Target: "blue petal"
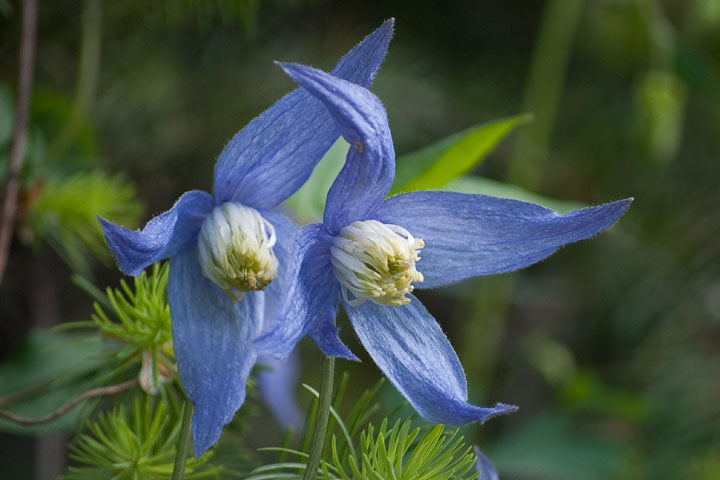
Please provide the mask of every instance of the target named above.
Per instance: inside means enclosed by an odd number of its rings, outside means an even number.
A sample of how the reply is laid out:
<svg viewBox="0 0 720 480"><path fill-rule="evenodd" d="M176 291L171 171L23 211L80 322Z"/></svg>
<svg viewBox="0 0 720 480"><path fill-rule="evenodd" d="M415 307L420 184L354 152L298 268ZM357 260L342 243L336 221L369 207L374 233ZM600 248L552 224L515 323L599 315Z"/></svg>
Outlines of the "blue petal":
<svg viewBox="0 0 720 480"><path fill-rule="evenodd" d="M378 208L389 191L394 177L395 159L394 149L385 111L379 99L366 89L335 77L316 69L295 64L281 64L285 71L297 82L324 103L344 137L351 144L345 165L328 192L324 215L324 222L332 232L336 233L343 227L354 221L367 219Z"/></svg>
<svg viewBox="0 0 720 480"><path fill-rule="evenodd" d="M295 389L297 385L299 356L296 351L285 361L281 361L271 356L265 356L260 358L259 362L271 368L263 371L258 375L258 385L264 400L281 426L287 429L291 429L295 432L299 432L303 425L304 418L296 398Z"/></svg>
<svg viewBox="0 0 720 480"><path fill-rule="evenodd" d="M220 156L215 170L214 195L218 202L233 200L258 208L270 208L278 204L295 192L307 179L315 166L337 138L339 133L324 107L306 92L299 88L285 96L253 120L233 137ZM343 57L332 72L336 76L364 86L369 86L384 58L393 29L394 20L389 20Z"/></svg>
<svg viewBox="0 0 720 480"><path fill-rule="evenodd" d="M138 276L144 268L159 260L171 257L186 247L189 243L195 239L204 219L211 211L214 205L211 196L205 192L199 191L185 192L170 210L150 220L141 231L132 231L113 224L99 217L108 244L117 259L120 270L129 275Z"/></svg>
<svg viewBox="0 0 720 480"><path fill-rule="evenodd" d="M481 473L477 480L499 480L497 472L493 464L476 445L473 449L475 454L477 457L476 467L476 471L481 472Z"/></svg>
<svg viewBox="0 0 720 480"><path fill-rule="evenodd" d="M352 359L357 359L339 340L333 323L337 309L339 294L339 285L334 275L330 261L330 252L329 248L331 239L321 224L312 224L302 228L296 237L288 274L289 282L282 306L274 317L270 321L274 327L256 341L256 347L260 352L283 358L288 355L303 335L310 333L311 337L326 354Z"/></svg>
<svg viewBox="0 0 720 480"><path fill-rule="evenodd" d="M492 408L479 407L467 403L467 385L462 367L449 341L435 320L414 296L408 295L412 302L403 306L381 306L369 301L358 307L351 307L345 304L345 308L356 332L367 351L382 371L424 419L431 422L457 425L475 421L483 421L493 416L514 411L516 407L498 403Z"/></svg>
<svg viewBox="0 0 720 480"><path fill-rule="evenodd" d="M257 356L252 343L262 327L264 295L261 291L245 294L241 301L233 303L228 296L202 275L198 259L197 246L193 245L170 259L169 290L169 301L172 319L173 345L179 373L185 392L195 406L193 421L194 454L197 459L217 441L224 426L231 421L235 413L244 401L246 381Z"/></svg>
<svg viewBox="0 0 720 480"><path fill-rule="evenodd" d="M417 269L424 275L424 282L415 284L415 288L431 288L452 283L468 277L511 271L527 266L545 258L564 245L591 237L610 226L626 211L632 199L622 200L561 215L549 209L530 203L481 195L462 194L453 192L434 191L430 192L413 192L392 197L384 203L377 215L379 221L402 226L414 236L424 240L425 246L421 251Z"/></svg>
<svg viewBox="0 0 720 480"><path fill-rule="evenodd" d="M309 327L308 335L310 338L326 356L333 356L355 361L360 361L340 339L339 336L339 330L335 323L339 298L335 292L336 298L335 302L323 311L317 312L314 320Z"/></svg>
<svg viewBox="0 0 720 480"><path fill-rule="evenodd" d="M271 328L266 319L271 319L282 302L285 296L289 280L288 270L291 262L293 242L298 231L298 227L286 217L280 213L269 210L260 210L261 215L269 221L275 227L276 242L273 251L278 261L278 276L264 289L265 295L265 315L266 321L264 325L265 330Z"/></svg>

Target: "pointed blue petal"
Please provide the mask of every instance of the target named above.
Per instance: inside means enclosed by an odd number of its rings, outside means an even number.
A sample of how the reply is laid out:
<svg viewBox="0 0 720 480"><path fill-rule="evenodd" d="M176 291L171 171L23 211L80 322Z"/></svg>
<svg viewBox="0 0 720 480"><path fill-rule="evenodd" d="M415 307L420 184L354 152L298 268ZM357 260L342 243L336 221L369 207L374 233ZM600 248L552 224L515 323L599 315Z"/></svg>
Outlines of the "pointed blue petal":
<svg viewBox="0 0 720 480"><path fill-rule="evenodd" d="M200 191L185 192L170 210L150 220L141 231L132 231L113 224L101 218L99 220L104 231L105 237L110 248L116 257L120 270L129 275L138 276L144 268L159 260L171 257L186 247L189 243L195 239L204 219L211 211L213 207L213 201L208 193Z"/></svg>
<svg viewBox="0 0 720 480"><path fill-rule="evenodd" d="M473 421L483 421L493 416L514 411L516 407L498 403L490 409L467 404L467 385L462 367L449 341L435 320L414 296L408 295L412 302L403 306L379 306L369 300L359 307L344 306L360 340L376 364L423 418L429 422L460 425Z"/></svg>
<svg viewBox="0 0 720 480"><path fill-rule="evenodd" d="M328 322L332 322L336 313L339 295L339 286L332 270L329 247L331 239L321 224L312 224L302 228L296 237L292 255L292 262L289 268L289 282L283 302L277 314L270 321L273 327L255 342L257 351L284 359L291 352L297 342L307 333L311 332L321 349L327 349L329 354L355 359L354 355L335 337L328 333Z"/></svg>
<svg viewBox="0 0 720 480"><path fill-rule="evenodd" d="M378 98L366 89L313 68L295 64L280 64L288 75L324 103L344 137L351 144L345 164L328 193L324 216L324 222L333 233L354 221L367 219L378 208L389 191L394 177L395 159L394 148L385 110Z"/></svg>
<svg viewBox="0 0 720 480"><path fill-rule="evenodd" d="M303 425L304 418L296 398L295 391L297 386L299 365L300 358L295 349L292 354L287 360L282 361L270 356L263 356L257 362L270 368L260 372L258 376L258 385L263 398L280 425L285 429L291 429L298 434Z"/></svg>
<svg viewBox="0 0 720 480"><path fill-rule="evenodd" d="M339 338L339 330L335 323L339 300L337 292L335 295L335 301L325 310L316 314L315 319L309 328L308 335L311 339L326 356L333 356L355 361L360 361ZM333 288L337 289L336 284Z"/></svg>
<svg viewBox="0 0 720 480"><path fill-rule="evenodd" d="M236 134L220 155L215 170L214 193L218 203L233 200L258 208L270 208L278 204L295 192L307 179L315 166L340 134L324 107L315 99L302 89L297 89L281 99ZM393 21L389 20L342 58L331 73L336 76L364 86L369 86L384 58L393 30Z"/></svg>
<svg viewBox="0 0 720 480"><path fill-rule="evenodd" d="M612 225L627 209L633 199L622 200L561 215L541 206L524 202L487 196L438 191L426 192L419 191L392 197L384 203L377 215L379 221L402 226L415 237L423 239L426 245L421 251L417 269L424 275L424 282L415 284L415 288L431 288L456 282L464 278L510 271L522 268L545 258L564 245L591 237Z"/></svg>
<svg viewBox="0 0 720 480"><path fill-rule="evenodd" d="M493 464L476 445L473 449L477 458L476 467L476 471L481 472L481 473L477 480L499 480L497 472Z"/></svg>
<svg viewBox="0 0 720 480"><path fill-rule="evenodd" d="M169 288L169 301L172 320L173 346L181 380L186 393L194 405L193 426L194 454L197 459L217 441L224 426L231 421L235 413L245 399L246 380L256 360L256 353L251 343L259 332L262 326L264 296L262 292L246 293L241 301L233 303L228 296L203 276L198 262L197 246L193 245L170 259Z"/></svg>

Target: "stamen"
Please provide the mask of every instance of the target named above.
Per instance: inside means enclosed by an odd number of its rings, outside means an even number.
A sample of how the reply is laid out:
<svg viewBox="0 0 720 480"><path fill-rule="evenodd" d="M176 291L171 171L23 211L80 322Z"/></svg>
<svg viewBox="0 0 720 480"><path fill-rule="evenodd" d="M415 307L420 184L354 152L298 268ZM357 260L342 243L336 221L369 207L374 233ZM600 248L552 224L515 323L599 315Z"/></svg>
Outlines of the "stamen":
<svg viewBox="0 0 720 480"><path fill-rule="evenodd" d="M411 300L404 295L413 291L413 282L423 282L423 275L416 270L415 263L420 260L419 252L424 246L422 239L416 239L405 229L397 225L385 224L376 220L355 221L343 228L338 236L334 237L331 249L331 261L336 275L341 285L344 300L351 306L360 306L368 299L378 304L395 306L407 304Z"/></svg>
<svg viewBox="0 0 720 480"><path fill-rule="evenodd" d="M204 275L214 282L236 302L240 300L245 292L264 289L277 275L278 263L272 248L276 244L275 228L255 209L233 202L228 202L214 208L203 223L198 237L199 261Z"/></svg>

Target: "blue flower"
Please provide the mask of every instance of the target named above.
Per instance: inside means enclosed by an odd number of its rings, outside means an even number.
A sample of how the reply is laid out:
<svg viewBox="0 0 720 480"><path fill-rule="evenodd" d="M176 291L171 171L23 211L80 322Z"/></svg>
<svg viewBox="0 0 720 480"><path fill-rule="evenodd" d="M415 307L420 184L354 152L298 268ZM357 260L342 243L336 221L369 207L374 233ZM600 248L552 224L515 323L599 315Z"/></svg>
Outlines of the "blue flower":
<svg viewBox="0 0 720 480"><path fill-rule="evenodd" d="M334 322L340 299L360 341L378 366L423 418L435 423L462 424L515 410L513 406L498 404L488 409L467 403L467 387L462 365L440 326L411 292L416 288L432 288L457 282L465 278L516 270L545 258L563 245L590 237L612 225L628 208L631 198L562 215L535 204L486 196L440 191L419 191L386 198L394 178L394 150L386 114L380 101L368 90L315 69L294 64L281 65L294 80L324 103L350 147L345 164L328 193L323 222L302 227L295 241L290 285L276 327L288 339L307 334L326 355L357 359L340 340Z"/></svg>
<svg viewBox="0 0 720 480"><path fill-rule="evenodd" d="M287 345L270 335L260 347L255 340L273 327L267 320L278 304L285 289L285 279L292 241L297 229L291 222L271 209L291 195L304 183L319 160L340 134L327 111L320 102L300 88L281 99L236 134L221 153L215 168L213 195L198 190L185 193L170 210L154 218L140 231L130 231L100 219L108 243L124 273L136 276L151 263L170 258L169 298L172 320L174 351L184 389L195 407L193 419L194 454L198 457L217 441L222 430L244 401L246 380L259 355L285 353L276 349ZM334 76L365 86L370 84L384 57L393 28L393 21L389 20L341 59L332 72Z"/></svg>
<svg viewBox="0 0 720 480"><path fill-rule="evenodd" d="M474 452L477 457L476 466L476 471L480 472L480 476L476 480L499 480L499 477L495 468L492 463L477 446L473 447Z"/></svg>
<svg viewBox="0 0 720 480"><path fill-rule="evenodd" d="M297 387L300 360L297 350L293 350L292 354L285 362L269 355L259 359L260 363L265 365L269 368L258 375L258 386L264 401L281 427L285 429L289 429L296 434L300 433L303 426L304 416L301 410L294 391Z"/></svg>

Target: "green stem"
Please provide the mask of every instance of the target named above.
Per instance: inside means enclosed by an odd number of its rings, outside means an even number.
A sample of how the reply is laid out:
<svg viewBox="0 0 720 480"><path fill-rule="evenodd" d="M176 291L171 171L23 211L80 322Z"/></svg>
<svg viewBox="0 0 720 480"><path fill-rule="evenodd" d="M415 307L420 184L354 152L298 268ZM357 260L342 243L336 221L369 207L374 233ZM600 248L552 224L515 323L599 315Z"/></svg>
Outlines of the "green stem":
<svg viewBox="0 0 720 480"><path fill-rule="evenodd" d="M545 159L555 125L556 116L562 94L576 31L581 18L584 0L548 0L545 5L526 89L523 111L534 114L536 120L519 134L510 158L508 177L509 182L535 192L542 181L545 164Z"/></svg>
<svg viewBox="0 0 720 480"><path fill-rule="evenodd" d="M316 478L317 471L320 463L329 416L331 402L335 361L335 357L328 356L324 358L322 367L321 382L318 407L312 444L306 468L304 473L303 480L312 480Z"/></svg>
<svg viewBox="0 0 720 480"><path fill-rule="evenodd" d="M46 153L46 158L51 161L61 156L77 136L90 111L96 91L100 68L101 58L102 24L102 0L84 0L79 69L75 97L71 112L62 129L51 144Z"/></svg>
<svg viewBox="0 0 720 480"><path fill-rule="evenodd" d="M184 480L185 476L185 469L191 443L191 431L193 407L192 403L186 399L183 410L183 416L179 439L178 438L177 448L173 472L172 476L172 480Z"/></svg>

